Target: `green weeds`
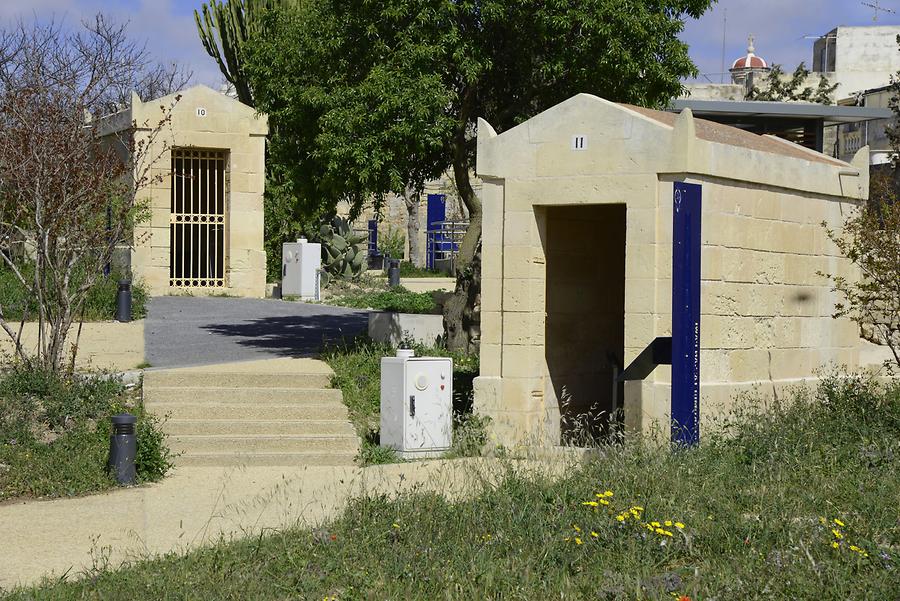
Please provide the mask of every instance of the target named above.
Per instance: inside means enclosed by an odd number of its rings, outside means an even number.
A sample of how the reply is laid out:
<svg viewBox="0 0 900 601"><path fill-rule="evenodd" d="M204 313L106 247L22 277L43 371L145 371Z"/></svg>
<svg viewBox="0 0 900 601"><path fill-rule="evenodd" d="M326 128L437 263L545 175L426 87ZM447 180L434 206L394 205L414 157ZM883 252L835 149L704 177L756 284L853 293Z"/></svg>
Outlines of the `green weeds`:
<svg viewBox="0 0 900 601"><path fill-rule="evenodd" d="M407 290L401 286L394 289L374 292L356 292L337 297L333 297L329 300L329 304L346 307L359 308L370 308L376 310L404 313L425 314L433 313L438 309L431 293L426 292L418 293Z"/></svg>
<svg viewBox="0 0 900 601"><path fill-rule="evenodd" d="M755 404L724 421L720 435L705 435L701 447L673 452L666 445L630 439L599 450L599 458L580 465L561 465L556 477L501 462L496 478L473 479L471 496L454 502L439 494L414 490L392 495L371 495L353 500L340 517L319 529L293 529L133 564L120 570L101 570L79 581L16 591L11 599L156 598L192 598L199 589L207 599L579 599L814 599L818 600L893 599L900 588L900 525L897 510L900 480L900 389L857 378L828 377L815 394L802 394L764 409Z"/></svg>
<svg viewBox="0 0 900 601"><path fill-rule="evenodd" d="M94 375L63 379L47 372L19 369L0 376L0 466L0 500L18 497L57 497L78 495L107 489L115 485L106 470L111 428L110 415L126 411L138 416L136 469L139 481L155 481L163 477L173 465L156 417L144 412L134 390L129 390L117 379Z"/></svg>

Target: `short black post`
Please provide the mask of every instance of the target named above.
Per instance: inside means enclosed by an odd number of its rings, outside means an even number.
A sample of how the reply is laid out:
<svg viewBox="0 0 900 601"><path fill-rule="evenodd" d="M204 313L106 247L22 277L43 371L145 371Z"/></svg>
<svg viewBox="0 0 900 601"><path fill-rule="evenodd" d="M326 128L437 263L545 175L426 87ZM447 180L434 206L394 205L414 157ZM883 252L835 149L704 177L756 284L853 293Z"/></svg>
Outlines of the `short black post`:
<svg viewBox="0 0 900 601"><path fill-rule="evenodd" d="M388 276L389 286L396 287L400 285L400 267L399 269L400 259L390 259L390 265L388 271Z"/></svg>
<svg viewBox="0 0 900 601"><path fill-rule="evenodd" d="M136 442L135 425L137 420L136 416L129 414L118 414L111 417L113 427L110 442L109 469L114 475L118 483L125 485L134 483L136 476L135 460L136 454Z"/></svg>
<svg viewBox="0 0 900 601"><path fill-rule="evenodd" d="M118 322L131 322L132 299L131 282L128 280L119 280L116 302L116 313L115 317Z"/></svg>

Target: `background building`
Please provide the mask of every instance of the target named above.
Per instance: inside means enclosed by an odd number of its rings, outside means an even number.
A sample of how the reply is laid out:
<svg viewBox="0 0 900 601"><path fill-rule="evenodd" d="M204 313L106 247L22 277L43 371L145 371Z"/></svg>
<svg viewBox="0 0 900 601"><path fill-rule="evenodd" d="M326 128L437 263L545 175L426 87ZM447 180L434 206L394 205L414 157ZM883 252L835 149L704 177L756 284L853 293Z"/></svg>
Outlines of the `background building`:
<svg viewBox="0 0 900 601"><path fill-rule="evenodd" d="M832 84L838 84L835 94L836 99L847 98L868 89L877 88L888 84L891 76L900 70L900 49L898 49L897 37L900 33L900 26L871 26L837 27L815 41L813 48L812 72L811 76L817 80L819 76L826 76Z"/></svg>

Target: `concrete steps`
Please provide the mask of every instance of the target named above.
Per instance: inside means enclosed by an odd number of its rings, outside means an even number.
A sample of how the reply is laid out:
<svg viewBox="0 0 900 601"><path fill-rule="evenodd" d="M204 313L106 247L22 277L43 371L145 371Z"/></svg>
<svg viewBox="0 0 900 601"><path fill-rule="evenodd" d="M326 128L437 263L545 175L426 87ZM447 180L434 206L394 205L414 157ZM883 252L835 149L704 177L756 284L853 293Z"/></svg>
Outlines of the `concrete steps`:
<svg viewBox="0 0 900 601"><path fill-rule="evenodd" d="M228 435L210 434L193 435L178 435L169 437L168 444L174 452L189 454L196 452L205 453L227 451L234 453L275 452L301 453L306 451L325 452L333 450L341 452L355 452L357 443L354 439L348 436L302 435Z"/></svg>
<svg viewBox="0 0 900 601"><path fill-rule="evenodd" d="M304 388L323 389L329 387L331 375L326 373L275 373L271 374L257 373L215 373L207 370L203 371L186 369L174 369L172 370L149 370L144 373L144 383L156 387L225 387L290 388Z"/></svg>
<svg viewBox="0 0 900 601"><path fill-rule="evenodd" d="M325 364L307 359L290 360L276 359L269 361L166 370L152 370L145 373L143 391L145 409L165 420L162 428L168 434L169 449L178 454L176 465L209 466L256 465L260 466L351 465L358 451L359 443L339 390L327 388L332 374Z"/></svg>
<svg viewBox="0 0 900 601"><path fill-rule="evenodd" d="M149 387L144 383L144 403L164 402L171 403L183 402L188 403L259 403L292 405L300 403L307 404L342 403L341 390L308 388L258 387L241 386L229 387L198 387L180 386Z"/></svg>
<svg viewBox="0 0 900 601"><path fill-rule="evenodd" d="M244 454L228 452L193 453L181 456L178 461L179 466L204 467L255 466L344 466L353 465L356 453L338 453L333 451L325 453L310 452L288 453L271 453L257 452L250 454Z"/></svg>
<svg viewBox="0 0 900 601"><path fill-rule="evenodd" d="M279 404L265 403L226 403L146 402L144 406L160 417L168 417L171 424L178 420L207 420L212 415L221 420L271 420L275 418L279 420L314 420L347 419L346 406L337 407L332 403L283 403Z"/></svg>
<svg viewBox="0 0 900 601"><path fill-rule="evenodd" d="M353 428L347 421L330 419L316 420L269 420L247 419L173 419L168 422L167 433L171 436L194 435L250 435L254 436L275 435L345 436L354 434Z"/></svg>

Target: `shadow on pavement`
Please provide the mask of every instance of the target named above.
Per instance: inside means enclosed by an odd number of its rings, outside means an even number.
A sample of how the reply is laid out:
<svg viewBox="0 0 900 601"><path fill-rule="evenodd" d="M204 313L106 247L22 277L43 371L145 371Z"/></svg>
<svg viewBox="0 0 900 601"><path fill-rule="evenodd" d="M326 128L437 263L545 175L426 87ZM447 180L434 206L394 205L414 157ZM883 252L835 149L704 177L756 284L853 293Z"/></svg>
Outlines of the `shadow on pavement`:
<svg viewBox="0 0 900 601"><path fill-rule="evenodd" d="M319 314L314 316L277 316L263 317L236 323L208 324L201 327L210 333L231 338L237 338L233 342L244 347L264 351L269 354L284 357L307 357L317 354L326 343L352 338L367 330L368 318L366 314L355 314L335 315Z"/></svg>

